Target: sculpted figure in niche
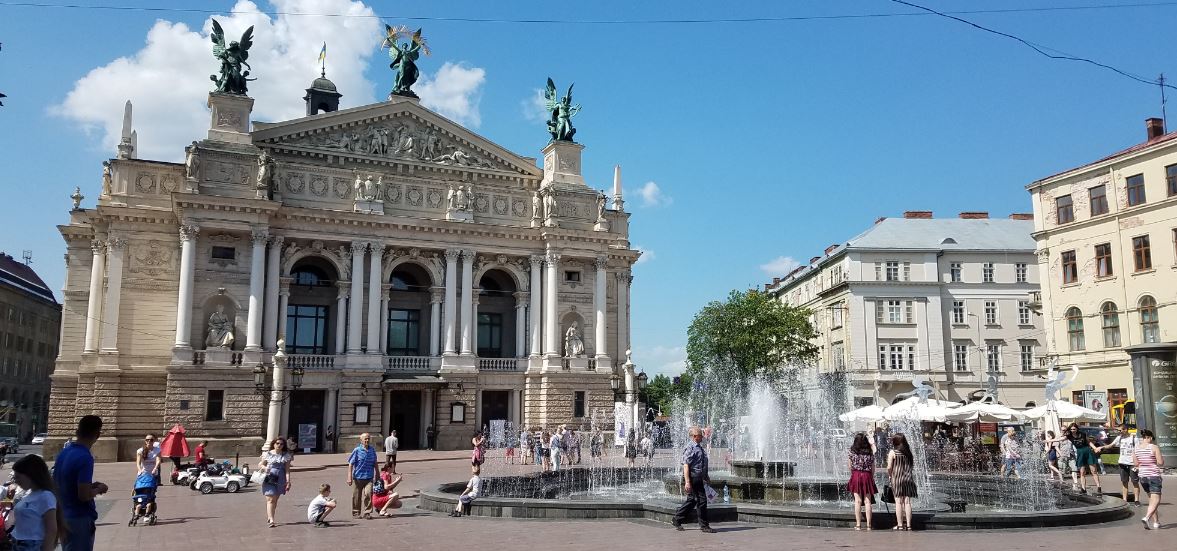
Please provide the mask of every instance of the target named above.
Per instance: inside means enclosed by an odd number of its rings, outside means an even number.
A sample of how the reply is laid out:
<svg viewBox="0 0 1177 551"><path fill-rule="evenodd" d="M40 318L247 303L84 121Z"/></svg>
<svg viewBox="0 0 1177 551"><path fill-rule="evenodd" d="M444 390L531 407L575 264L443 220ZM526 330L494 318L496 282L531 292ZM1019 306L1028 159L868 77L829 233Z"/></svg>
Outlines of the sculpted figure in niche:
<svg viewBox="0 0 1177 551"><path fill-rule="evenodd" d="M368 174L364 182L364 200L371 201L375 200L379 196L381 184L374 182L371 174Z"/></svg>
<svg viewBox="0 0 1177 551"><path fill-rule="evenodd" d="M424 144L421 157L424 160L430 161L440 157L440 140L434 131L431 128L424 137Z"/></svg>
<svg viewBox="0 0 1177 551"><path fill-rule="evenodd" d="M555 198L555 192L550 189L543 199L544 209L544 217L547 225L554 225L557 212L558 205Z"/></svg>
<svg viewBox="0 0 1177 551"><path fill-rule="evenodd" d="M601 192L597 197L597 222L603 222L605 218L606 196Z"/></svg>
<svg viewBox="0 0 1177 551"><path fill-rule="evenodd" d="M102 161L103 169L103 176L101 194L108 197L112 192L112 167L110 161Z"/></svg>
<svg viewBox="0 0 1177 551"><path fill-rule="evenodd" d="M459 185L455 191L452 187L448 194L449 209L455 211L469 211L471 208L470 195L466 190L465 186Z"/></svg>
<svg viewBox="0 0 1177 551"><path fill-rule="evenodd" d="M197 142L193 141L191 145L186 148L185 169L185 174L187 179L193 180L197 179L200 163L197 148Z"/></svg>
<svg viewBox="0 0 1177 551"><path fill-rule="evenodd" d="M258 169L256 185L256 190L267 190L271 189L271 184L273 173L273 160L264 148L258 158Z"/></svg>
<svg viewBox="0 0 1177 551"><path fill-rule="evenodd" d="M217 306L217 310L210 316L208 323L208 331L205 343L206 347L230 349L235 341L233 321L224 313L224 306Z"/></svg>
<svg viewBox="0 0 1177 551"><path fill-rule="evenodd" d="M538 191L532 196L532 218L536 220L541 218L541 199Z"/></svg>
<svg viewBox="0 0 1177 551"><path fill-rule="evenodd" d="M415 136L411 128L403 127L402 128L396 151L399 154L407 153L411 154L415 148Z"/></svg>
<svg viewBox="0 0 1177 551"><path fill-rule="evenodd" d="M584 356L584 350L583 340L580 334L577 321L573 321L566 332L565 337L565 357L580 357Z"/></svg>

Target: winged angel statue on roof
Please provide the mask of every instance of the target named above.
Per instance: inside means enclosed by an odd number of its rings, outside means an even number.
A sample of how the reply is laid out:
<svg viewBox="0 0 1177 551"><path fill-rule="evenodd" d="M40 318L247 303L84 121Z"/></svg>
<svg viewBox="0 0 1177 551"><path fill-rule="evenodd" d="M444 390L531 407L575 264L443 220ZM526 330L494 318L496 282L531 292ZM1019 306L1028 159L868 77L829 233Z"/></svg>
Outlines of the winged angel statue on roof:
<svg viewBox="0 0 1177 551"><path fill-rule="evenodd" d="M247 94L247 82L257 79L248 78L251 68L247 62L248 56L248 50L252 45L253 26L249 27L242 36L240 41L233 41L226 44L224 32L219 22L214 19L212 23L213 31L211 35L214 56L221 62L220 75L210 75L210 79L216 84L215 92L242 95Z"/></svg>
<svg viewBox="0 0 1177 551"><path fill-rule="evenodd" d="M394 27L386 24L386 36L381 44L381 48L389 48L390 68L398 70L390 96L396 95L417 98L411 87L419 78L420 72L416 63L421 53L429 56L431 52L422 35L422 29L418 29L411 34L406 26ZM401 38L407 38L407 42L397 43Z"/></svg>
<svg viewBox="0 0 1177 551"><path fill-rule="evenodd" d="M570 85L566 94L563 98L559 98L555 84L552 79L548 78L545 92L546 106L550 113L550 118L547 124L552 140L573 142L573 137L576 131L571 122L571 118L577 114L582 106L578 105L572 106L572 89L574 85Z"/></svg>

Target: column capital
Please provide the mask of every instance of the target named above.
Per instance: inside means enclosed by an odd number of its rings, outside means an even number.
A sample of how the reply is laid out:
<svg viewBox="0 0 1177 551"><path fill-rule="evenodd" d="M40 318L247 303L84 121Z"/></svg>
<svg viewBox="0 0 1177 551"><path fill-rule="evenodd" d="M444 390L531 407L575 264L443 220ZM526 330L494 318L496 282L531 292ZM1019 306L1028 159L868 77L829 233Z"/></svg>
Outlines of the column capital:
<svg viewBox="0 0 1177 551"><path fill-rule="evenodd" d="M435 286L429 288L430 296L430 300L431 304L435 304L442 303L444 300L445 287L439 287Z"/></svg>
<svg viewBox="0 0 1177 551"><path fill-rule="evenodd" d="M392 285L388 283L381 284L381 296L382 300L389 300L390 296L390 292Z"/></svg>
<svg viewBox="0 0 1177 551"><path fill-rule="evenodd" d="M106 252L106 241L99 239L91 239L91 248L94 255L104 255Z"/></svg>
<svg viewBox="0 0 1177 551"><path fill-rule="evenodd" d="M526 307L528 302L530 298L530 293L523 291L518 291L512 294L516 301L516 308Z"/></svg>
<svg viewBox="0 0 1177 551"><path fill-rule="evenodd" d="M337 289L337 300L347 298L349 294L351 285L351 281L336 281L335 285Z"/></svg>
<svg viewBox="0 0 1177 551"><path fill-rule="evenodd" d="M127 244L127 239L120 237L111 237L106 240L106 245L110 252L120 251L124 250Z"/></svg>
<svg viewBox="0 0 1177 551"><path fill-rule="evenodd" d="M532 267L541 267L544 261L544 255L531 255L528 260Z"/></svg>
<svg viewBox="0 0 1177 551"><path fill-rule="evenodd" d="M290 290L290 286L294 279L290 277L279 277L279 293L289 296Z"/></svg>
<svg viewBox="0 0 1177 551"><path fill-rule="evenodd" d="M273 249L280 250L284 243L284 236L278 235L273 236L269 237L269 246Z"/></svg>
<svg viewBox="0 0 1177 551"><path fill-rule="evenodd" d="M596 270L601 271L605 269L608 261L605 256L599 256L595 258L594 263Z"/></svg>
<svg viewBox="0 0 1177 551"><path fill-rule="evenodd" d="M475 287L471 289L471 293L470 298L473 306L477 306L479 303L480 295L483 289Z"/></svg>
<svg viewBox="0 0 1177 551"><path fill-rule="evenodd" d="M476 251L469 249L462 249L461 252L463 259L468 262L473 262L476 255Z"/></svg>
<svg viewBox="0 0 1177 551"><path fill-rule="evenodd" d="M633 279L630 271L626 269L616 271L614 275L620 283L631 284Z"/></svg>
<svg viewBox="0 0 1177 551"><path fill-rule="evenodd" d="M267 227L253 227L251 230L251 241L256 245L265 245L265 244L269 237L269 233Z"/></svg>
<svg viewBox="0 0 1177 551"><path fill-rule="evenodd" d="M350 243L350 249L353 255L362 254L366 251L369 246L369 243L364 241L354 241Z"/></svg>
<svg viewBox="0 0 1177 551"><path fill-rule="evenodd" d="M546 252L545 259L547 264L553 266L557 266L560 262L561 258L561 254L553 251Z"/></svg>
<svg viewBox="0 0 1177 551"><path fill-rule="evenodd" d="M200 231L200 229L198 225L190 223L186 223L179 226L179 234L181 242L191 241L196 239Z"/></svg>
<svg viewBox="0 0 1177 551"><path fill-rule="evenodd" d="M383 256L384 252L385 254L386 247L385 243L381 241L369 241L368 245L370 252L374 255L378 255Z"/></svg>

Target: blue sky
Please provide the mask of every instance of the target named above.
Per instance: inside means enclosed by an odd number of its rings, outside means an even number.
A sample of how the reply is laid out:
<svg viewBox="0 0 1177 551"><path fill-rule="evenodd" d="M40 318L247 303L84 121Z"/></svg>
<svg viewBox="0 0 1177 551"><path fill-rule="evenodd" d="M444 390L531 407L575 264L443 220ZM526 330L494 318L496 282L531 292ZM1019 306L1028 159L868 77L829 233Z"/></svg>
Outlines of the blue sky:
<svg viewBox="0 0 1177 551"><path fill-rule="evenodd" d="M367 7L341 0L258 1L264 11L380 13L389 23L423 27L435 54L421 63L437 109L519 154L536 157L548 138L530 105L549 74L561 86L576 81L578 141L586 145L583 173L594 187L609 188L614 164L622 164L634 243L648 252L635 271L633 302L634 359L648 371L671 371L681 363L690 318L705 302L770 279L782 256L804 260L860 232L880 216L897 216L905 210L934 210L939 217L978 209L1000 216L1031 210L1026 183L1144 140L1144 118L1160 115L1159 90L1088 65L1047 59L1016 43L937 16L916 16L743 23L673 24L539 24L404 20L397 16L588 20L687 19L910 13L912 9L889 2L599 2L571 7L550 2L369 2ZM66 222L72 188L80 185L90 206L99 190L101 160L113 155L109 121L118 119L123 101L136 94L140 146L164 144L160 157L175 161L183 154L178 145L201 137L198 98L215 66L200 31L209 13L17 7L0 4L0 90L8 95L0 114L0 249L15 256L32 249L35 267L55 291L62 287L64 245L54 226ZM329 43L328 75L340 85L345 107L384 97L394 77L373 38L376 21L362 18L239 15L232 21L262 21L256 68L257 120L298 109L323 38ZM1177 20L1177 4L1142 7L967 15L963 17L1059 50L1095 59L1149 78L1177 71L1167 40ZM1047 7L1050 2L933 2L926 5L943 10ZM234 4L126 1L76 3L231 10ZM1066 6L1094 5L1093 0L1072 0Z"/></svg>

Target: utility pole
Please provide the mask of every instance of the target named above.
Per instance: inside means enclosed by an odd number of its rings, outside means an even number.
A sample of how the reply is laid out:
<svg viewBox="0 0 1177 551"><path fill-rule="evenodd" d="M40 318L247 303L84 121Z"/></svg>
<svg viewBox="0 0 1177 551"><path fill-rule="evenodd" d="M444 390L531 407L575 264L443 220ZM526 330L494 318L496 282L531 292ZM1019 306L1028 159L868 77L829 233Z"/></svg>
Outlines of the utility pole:
<svg viewBox="0 0 1177 551"><path fill-rule="evenodd" d="M1163 73L1161 73L1158 78L1157 82L1160 89L1161 95L1162 121L1167 132L1166 98L1165 91L1165 78Z"/></svg>

